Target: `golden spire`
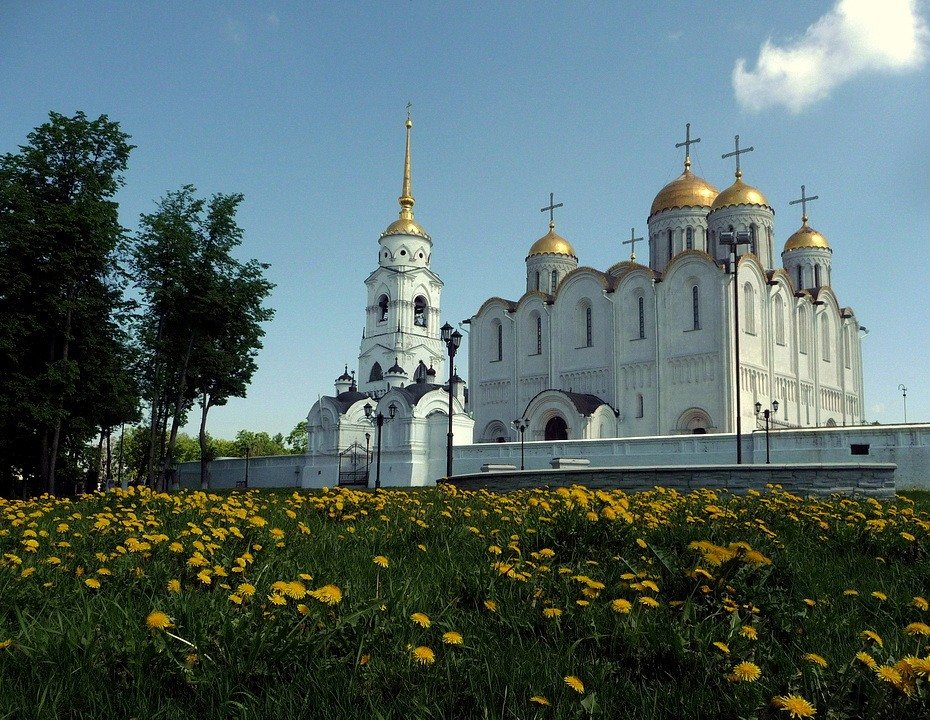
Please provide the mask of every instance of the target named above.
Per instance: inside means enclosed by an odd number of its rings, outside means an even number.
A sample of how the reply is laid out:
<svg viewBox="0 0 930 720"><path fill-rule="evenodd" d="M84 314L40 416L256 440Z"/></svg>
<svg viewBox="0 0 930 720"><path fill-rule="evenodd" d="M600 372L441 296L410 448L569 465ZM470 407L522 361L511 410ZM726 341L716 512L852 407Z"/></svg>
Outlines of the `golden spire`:
<svg viewBox="0 0 930 720"><path fill-rule="evenodd" d="M401 206L400 217L406 219L413 219L412 209L416 199L412 196L411 183L411 158L410 145L412 122L410 115L410 111L411 103L407 104L407 118L405 123L406 131L406 141L402 193L398 200Z"/></svg>
<svg viewBox="0 0 930 720"><path fill-rule="evenodd" d="M411 234L420 236L429 239L429 235L414 221L413 207L415 203L411 187L411 136L412 120L410 116L410 109L412 105L408 102L407 109L407 118L405 122L406 132L406 138L402 192L398 200L401 207L398 219L388 227L382 235Z"/></svg>

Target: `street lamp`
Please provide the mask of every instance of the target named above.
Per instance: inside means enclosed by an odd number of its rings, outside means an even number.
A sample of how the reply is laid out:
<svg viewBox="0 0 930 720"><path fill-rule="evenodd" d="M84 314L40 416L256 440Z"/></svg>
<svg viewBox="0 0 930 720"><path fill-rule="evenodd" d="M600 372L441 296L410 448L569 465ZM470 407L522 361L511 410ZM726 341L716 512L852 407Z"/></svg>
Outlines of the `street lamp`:
<svg viewBox="0 0 930 720"><path fill-rule="evenodd" d="M513 426L519 431L520 435L521 464L520 469L521 471L525 469L524 462L524 435L528 425L528 420L521 418L513 421Z"/></svg>
<svg viewBox="0 0 930 720"><path fill-rule="evenodd" d="M907 389L905 385L899 384L898 388L902 393L903 397L904 409L904 423L907 424L907 407L906 403L907 393Z"/></svg>
<svg viewBox="0 0 930 720"><path fill-rule="evenodd" d="M766 408L763 412L761 402L756 401L755 406L756 415L762 414L765 420L766 455L766 464L770 464L770 443L769 439L770 425L770 417L777 412L779 405L779 401L775 400L772 403L771 410Z"/></svg>
<svg viewBox="0 0 930 720"><path fill-rule="evenodd" d="M382 429L384 422L395 418L397 410L397 405L393 402L388 406L389 416L385 417L380 411L375 415L373 415L374 408L369 401L364 407L365 417L376 425L377 429L376 448L376 476L375 489L380 489L381 485L380 473L381 467L381 443Z"/></svg>
<svg viewBox="0 0 930 720"><path fill-rule="evenodd" d="M449 381L448 388L449 398L448 421L447 446L446 477L451 479L452 473L453 418L453 389L454 367L454 358L462 340L462 334L447 322L441 329L441 338L446 345L449 357Z"/></svg>
<svg viewBox="0 0 930 720"><path fill-rule="evenodd" d="M365 433L366 445L366 486L368 481L370 473L370 441L371 435L367 432Z"/></svg>
<svg viewBox="0 0 930 720"><path fill-rule="evenodd" d="M730 247L733 257L730 265L734 279L733 284L735 351L735 395L737 458L737 464L742 464L741 415L741 397L739 336L740 338L739 317L738 264L738 249L740 245L750 245L751 237L748 231L735 232L731 230L720 234L720 243Z"/></svg>

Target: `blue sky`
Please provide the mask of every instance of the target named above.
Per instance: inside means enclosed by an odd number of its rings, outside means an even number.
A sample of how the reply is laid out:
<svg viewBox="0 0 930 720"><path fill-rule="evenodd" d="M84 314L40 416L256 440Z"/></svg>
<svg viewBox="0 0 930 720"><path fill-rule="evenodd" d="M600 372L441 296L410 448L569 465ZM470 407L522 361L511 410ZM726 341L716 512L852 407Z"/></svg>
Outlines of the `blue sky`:
<svg viewBox="0 0 930 720"><path fill-rule="evenodd" d="M527 249L548 228L540 209L556 193L558 231L573 243L582 264L604 269L629 253L619 242L644 229L651 201L660 188L680 172L685 122L702 141L693 149L694 171L722 189L732 182L733 162L720 159L737 134L756 150L743 159L744 179L764 192L775 210L779 245L801 224L795 200L803 183L821 198L810 206L811 224L832 242L834 288L870 331L864 342L866 419L897 423L904 418L899 383L908 386L908 420L930 419L930 329L925 318L930 235L930 80L926 58L925 2L847 0L838 4L774 0L770 2L547 3L291 3L5 2L0 5L0 152L13 151L50 110L110 115L136 143L120 199L122 223L130 230L165 192L192 182L202 194L242 191L246 198L238 217L246 233L241 255L269 262L275 312L248 396L211 411L210 432L227 438L240 428L288 432L357 356L366 299L363 279L376 267L378 235L396 217L401 181L405 104L413 102L413 188L416 218L434 237L433 269L445 280L442 315L454 323L472 315L488 296L520 297Z"/></svg>

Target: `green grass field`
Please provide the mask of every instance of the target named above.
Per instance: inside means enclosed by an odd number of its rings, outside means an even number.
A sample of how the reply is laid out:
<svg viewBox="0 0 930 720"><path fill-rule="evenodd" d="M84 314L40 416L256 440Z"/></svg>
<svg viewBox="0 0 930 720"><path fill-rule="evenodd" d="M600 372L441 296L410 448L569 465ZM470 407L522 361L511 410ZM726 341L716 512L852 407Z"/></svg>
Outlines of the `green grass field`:
<svg viewBox="0 0 930 720"><path fill-rule="evenodd" d="M930 704L930 531L930 493L916 493L896 500L804 499L779 491L739 496L707 491L687 495L661 490L631 495L580 489L496 494L439 488L420 491L204 494L168 495L132 490L69 500L0 501L0 718L577 718L927 718Z"/></svg>

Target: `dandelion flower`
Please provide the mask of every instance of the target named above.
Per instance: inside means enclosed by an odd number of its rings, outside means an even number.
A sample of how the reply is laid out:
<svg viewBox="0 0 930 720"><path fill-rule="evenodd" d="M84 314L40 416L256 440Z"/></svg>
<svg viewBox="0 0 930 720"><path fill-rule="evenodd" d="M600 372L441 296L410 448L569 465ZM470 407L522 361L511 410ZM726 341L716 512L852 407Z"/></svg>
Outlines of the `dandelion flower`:
<svg viewBox="0 0 930 720"><path fill-rule="evenodd" d="M168 615L161 611L156 611L151 612L146 619L146 626L151 630L164 630L173 627L173 625Z"/></svg>
<svg viewBox="0 0 930 720"><path fill-rule="evenodd" d="M530 702L540 706L549 706L550 704L549 700L544 696L539 695L535 695L530 698Z"/></svg>
<svg viewBox="0 0 930 720"><path fill-rule="evenodd" d="M925 598L921 596L915 596L912 601L912 605L923 611L927 611L930 606Z"/></svg>
<svg viewBox="0 0 930 720"><path fill-rule="evenodd" d="M240 595L233 593L228 596L229 601L236 605L242 605L244 599Z"/></svg>
<svg viewBox="0 0 930 720"><path fill-rule="evenodd" d="M854 589L847 589L843 591L843 595L845 596L854 597L859 595L858 591Z"/></svg>
<svg viewBox="0 0 930 720"><path fill-rule="evenodd" d="M299 600L303 599L307 593L306 587L300 581L294 581L286 584L286 585L283 591L285 595L286 595L292 599Z"/></svg>
<svg viewBox="0 0 930 720"><path fill-rule="evenodd" d="M922 622L913 622L905 627L905 633L912 635L919 635L930 636L930 626Z"/></svg>
<svg viewBox="0 0 930 720"><path fill-rule="evenodd" d="M877 677L881 680L898 686L902 681L902 677L899 671L891 666L886 665L877 667L874 671Z"/></svg>
<svg viewBox="0 0 930 720"><path fill-rule="evenodd" d="M564 676L564 681L571 689L580 694L584 694L584 687L583 682L576 676L570 675L565 677Z"/></svg>
<svg viewBox="0 0 930 720"><path fill-rule="evenodd" d="M411 653L414 660L417 664L424 665L429 665L435 662L435 654L431 648L424 646L419 646L412 649Z"/></svg>
<svg viewBox="0 0 930 720"><path fill-rule="evenodd" d="M803 598L803 602L810 607L814 607L816 605L816 601L812 599L808 598Z"/></svg>
<svg viewBox="0 0 930 720"><path fill-rule="evenodd" d="M740 629L740 635L750 640L754 641L758 639L758 633L756 628L752 626L748 625L743 625Z"/></svg>
<svg viewBox="0 0 930 720"><path fill-rule="evenodd" d="M420 612L415 612L409 617L413 622L423 628L429 628L431 625L431 621L429 617L425 614Z"/></svg>
<svg viewBox="0 0 930 720"><path fill-rule="evenodd" d="M253 596L256 592L256 588L252 584L248 583L241 583L237 588L237 594L241 595L244 598L248 598Z"/></svg>
<svg viewBox="0 0 930 720"><path fill-rule="evenodd" d="M378 555L373 558L373 563L378 566L382 568L389 568L389 560L386 556L382 555Z"/></svg>
<svg viewBox="0 0 930 720"><path fill-rule="evenodd" d="M630 614L633 605L628 600L621 598L612 600L611 605L611 609L615 612L623 614Z"/></svg>
<svg viewBox="0 0 930 720"><path fill-rule="evenodd" d="M272 593L267 596L269 601L274 605L281 606L286 604L286 599L284 596L277 593Z"/></svg>
<svg viewBox="0 0 930 720"><path fill-rule="evenodd" d="M871 596L883 602L887 600L887 595L880 591L872 591Z"/></svg>
<svg viewBox="0 0 930 720"><path fill-rule="evenodd" d="M653 598L649 596L643 596L639 598L639 603L644 606L654 608L661 606L659 602Z"/></svg>
<svg viewBox="0 0 930 720"><path fill-rule="evenodd" d="M725 654L729 654L730 652L729 648L724 642L716 641L711 644L720 651Z"/></svg>
<svg viewBox="0 0 930 720"><path fill-rule="evenodd" d="M881 637L875 632L871 630L863 630L860 634L863 640L867 640L872 642L876 644L880 647L883 647L883 641Z"/></svg>
<svg viewBox="0 0 930 720"><path fill-rule="evenodd" d="M168 581L167 586L168 591L174 593L181 593L181 585L179 579L172 579Z"/></svg>
<svg viewBox="0 0 930 720"><path fill-rule="evenodd" d="M733 667L731 676L732 681L739 682L754 682L760 678L762 673L760 667L752 662L745 661L739 663Z"/></svg>
<svg viewBox="0 0 930 720"><path fill-rule="evenodd" d="M316 590L312 591L308 594L320 602L329 605L337 605L342 601L343 597L341 589L337 586L333 584L328 584Z"/></svg>
<svg viewBox="0 0 930 720"><path fill-rule="evenodd" d="M778 696L774 698L772 702L783 711L788 713L789 717L795 720L814 717L816 709L811 703L799 695L795 694L790 694L786 696Z"/></svg>
<svg viewBox="0 0 930 720"><path fill-rule="evenodd" d="M828 663L825 658L817 654L813 653L808 653L802 656L804 660L824 668L828 667Z"/></svg>
<svg viewBox="0 0 930 720"><path fill-rule="evenodd" d="M877 663L873 657L869 654L863 651L861 651L856 653L856 659L857 659L871 669L874 670L878 667Z"/></svg>
<svg viewBox="0 0 930 720"><path fill-rule="evenodd" d="M442 635L442 640L444 644L451 645L463 645L463 638L461 634L457 632L453 631L449 631Z"/></svg>
<svg viewBox="0 0 930 720"><path fill-rule="evenodd" d="M101 586L100 582L94 578L89 578L84 581L85 585L95 590L99 589Z"/></svg>
<svg viewBox="0 0 930 720"><path fill-rule="evenodd" d="M899 534L903 539L909 542L914 542L916 538L913 534L903 531Z"/></svg>
<svg viewBox="0 0 930 720"><path fill-rule="evenodd" d="M498 607L496 602L492 600L484 600L484 606L488 611L492 612L496 612Z"/></svg>
<svg viewBox="0 0 930 720"><path fill-rule="evenodd" d="M562 614L562 609L550 607L543 610L543 616L548 619L552 619L560 617Z"/></svg>
<svg viewBox="0 0 930 720"><path fill-rule="evenodd" d="M4 650L12 646L13 642L11 638L6 640L0 641L0 650Z"/></svg>

